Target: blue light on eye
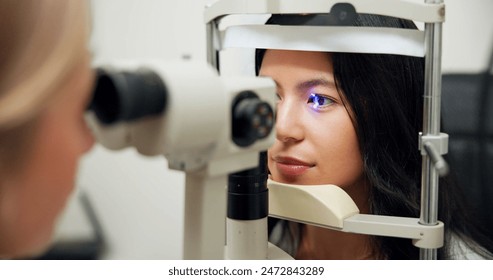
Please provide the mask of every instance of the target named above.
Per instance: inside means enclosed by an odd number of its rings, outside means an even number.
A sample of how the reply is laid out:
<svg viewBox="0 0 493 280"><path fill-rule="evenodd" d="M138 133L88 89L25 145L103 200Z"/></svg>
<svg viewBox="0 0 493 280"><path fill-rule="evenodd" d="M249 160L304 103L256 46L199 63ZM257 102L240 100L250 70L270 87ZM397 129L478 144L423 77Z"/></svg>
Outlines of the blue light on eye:
<svg viewBox="0 0 493 280"><path fill-rule="evenodd" d="M324 97L322 97L316 94L312 93L309 98L309 102L311 102L313 103L312 108L317 109L325 103L324 101Z"/></svg>

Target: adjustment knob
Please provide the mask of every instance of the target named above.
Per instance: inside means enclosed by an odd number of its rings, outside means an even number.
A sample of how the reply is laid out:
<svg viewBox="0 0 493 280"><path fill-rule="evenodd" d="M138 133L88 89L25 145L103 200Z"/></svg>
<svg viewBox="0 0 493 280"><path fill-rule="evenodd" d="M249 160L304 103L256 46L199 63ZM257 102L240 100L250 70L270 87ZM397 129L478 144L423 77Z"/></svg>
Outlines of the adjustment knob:
<svg viewBox="0 0 493 280"><path fill-rule="evenodd" d="M270 133L274 125L274 117L273 110L269 103L261 100L256 94L251 91L245 91L238 94L233 103L232 112L232 137L235 144L242 147L248 146L260 139L266 138Z"/></svg>

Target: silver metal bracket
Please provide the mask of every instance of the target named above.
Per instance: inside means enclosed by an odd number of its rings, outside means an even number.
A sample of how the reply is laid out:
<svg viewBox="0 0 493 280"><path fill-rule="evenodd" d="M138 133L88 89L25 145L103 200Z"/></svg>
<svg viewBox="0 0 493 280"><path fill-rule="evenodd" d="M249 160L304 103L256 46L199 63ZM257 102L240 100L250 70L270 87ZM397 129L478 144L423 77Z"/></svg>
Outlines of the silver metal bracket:
<svg viewBox="0 0 493 280"><path fill-rule="evenodd" d="M438 135L425 135L423 136L420 132L419 143L419 149L423 156L429 156L433 164L439 175L443 177L449 173L449 167L445 159L441 156L448 153L448 141L449 137L448 134L442 133Z"/></svg>
<svg viewBox="0 0 493 280"><path fill-rule="evenodd" d="M422 155L428 155L426 148L423 147L427 145L431 144L441 156L448 153L448 145L449 135L445 133L441 133L438 135L423 135L420 131L419 138L419 151L420 149Z"/></svg>

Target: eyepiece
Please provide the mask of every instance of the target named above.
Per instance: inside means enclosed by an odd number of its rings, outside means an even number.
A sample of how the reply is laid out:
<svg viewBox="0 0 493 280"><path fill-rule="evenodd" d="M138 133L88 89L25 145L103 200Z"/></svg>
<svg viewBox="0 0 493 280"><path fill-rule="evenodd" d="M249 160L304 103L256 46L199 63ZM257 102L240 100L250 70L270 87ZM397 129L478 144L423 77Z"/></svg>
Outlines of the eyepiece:
<svg viewBox="0 0 493 280"><path fill-rule="evenodd" d="M160 77L152 69L141 68L135 71L113 71L101 68L98 68L96 85L93 94L93 99L88 109L93 110L99 121L105 124L111 124L123 121L133 121L148 116L156 115L161 113L165 110L167 99L167 91L164 83Z"/></svg>

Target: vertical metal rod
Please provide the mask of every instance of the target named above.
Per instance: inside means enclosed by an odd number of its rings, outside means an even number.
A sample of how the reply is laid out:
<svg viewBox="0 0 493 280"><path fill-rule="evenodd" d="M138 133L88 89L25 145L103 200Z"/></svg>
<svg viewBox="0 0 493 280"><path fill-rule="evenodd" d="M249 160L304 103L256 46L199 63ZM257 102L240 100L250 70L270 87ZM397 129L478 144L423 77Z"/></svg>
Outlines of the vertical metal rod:
<svg viewBox="0 0 493 280"><path fill-rule="evenodd" d="M214 52L213 35L213 22L211 21L206 24L206 54L207 62L212 65L214 65L215 60L214 57L215 50Z"/></svg>
<svg viewBox="0 0 493 280"><path fill-rule="evenodd" d="M218 59L218 51L216 47L216 38L218 30L217 29L217 25L215 21L215 20L212 21L206 24L206 50L207 62L211 65L216 69L219 70Z"/></svg>
<svg viewBox="0 0 493 280"><path fill-rule="evenodd" d="M425 68L425 80L423 122L423 136L428 135L440 135L440 116L441 94L441 69L442 23L425 23L425 43L426 47ZM438 201L439 175L428 155L424 155L422 161L422 181L420 223L424 225L436 225L438 221ZM420 249L420 259L430 260L437 259L437 249ZM441 4L444 0L425 0L426 3Z"/></svg>

